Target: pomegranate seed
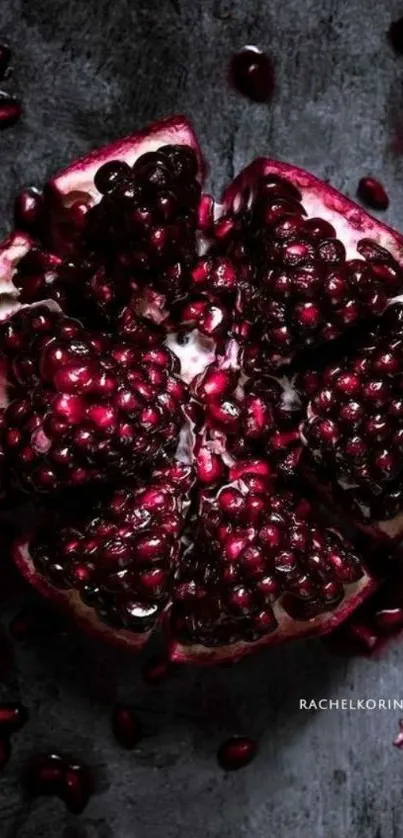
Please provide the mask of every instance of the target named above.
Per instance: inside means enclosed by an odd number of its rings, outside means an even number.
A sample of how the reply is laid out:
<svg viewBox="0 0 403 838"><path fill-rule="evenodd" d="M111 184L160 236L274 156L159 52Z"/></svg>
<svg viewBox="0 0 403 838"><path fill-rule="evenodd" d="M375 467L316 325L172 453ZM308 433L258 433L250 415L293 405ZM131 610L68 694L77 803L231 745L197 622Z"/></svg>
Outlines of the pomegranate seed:
<svg viewBox="0 0 403 838"><path fill-rule="evenodd" d="M28 793L33 796L47 795L48 796L60 796L62 792L64 774L67 764L65 758L58 754L52 753L33 757L28 763L25 770L24 780L24 784Z"/></svg>
<svg viewBox="0 0 403 838"><path fill-rule="evenodd" d="M230 79L236 90L246 97L257 103L261 103L268 102L272 97L274 86L274 73L272 61L269 56L260 50L254 47L246 47L232 57L230 68Z"/></svg>
<svg viewBox="0 0 403 838"><path fill-rule="evenodd" d="M250 738L243 736L233 736L222 744L219 748L217 754L217 759L220 766L223 770L228 771L237 770L249 764L255 756L257 749L256 743Z"/></svg>
<svg viewBox="0 0 403 838"><path fill-rule="evenodd" d="M69 811L75 814L81 814L86 807L90 799L92 782L89 770L81 764L71 764L66 767L63 775L62 782L61 795Z"/></svg>
<svg viewBox="0 0 403 838"><path fill-rule="evenodd" d="M20 101L15 97L0 90L0 128L5 128L14 124L21 116L22 109Z"/></svg>
<svg viewBox="0 0 403 838"><path fill-rule="evenodd" d="M30 232L36 231L42 215L42 197L40 192L32 186L19 194L16 199L14 205L14 222L17 229L21 229Z"/></svg>
<svg viewBox="0 0 403 838"><path fill-rule="evenodd" d="M14 705L0 705L0 731L3 733L9 734L21 729L28 719L28 714L26 708L19 704Z"/></svg>
<svg viewBox="0 0 403 838"><path fill-rule="evenodd" d="M385 210L389 207L389 199L383 186L379 181L372 177L368 176L360 180L358 185L357 194L360 199L365 204L374 209Z"/></svg>
<svg viewBox="0 0 403 838"><path fill-rule="evenodd" d="M94 179L95 186L100 193L105 194L111 192L119 185L132 175L131 167L124 161L114 160L106 163L97 170Z"/></svg>
<svg viewBox="0 0 403 838"><path fill-rule="evenodd" d="M142 735L141 724L138 717L131 707L124 705L117 705L114 710L112 720L112 725L114 736L119 744L126 749L132 749L137 745Z"/></svg>

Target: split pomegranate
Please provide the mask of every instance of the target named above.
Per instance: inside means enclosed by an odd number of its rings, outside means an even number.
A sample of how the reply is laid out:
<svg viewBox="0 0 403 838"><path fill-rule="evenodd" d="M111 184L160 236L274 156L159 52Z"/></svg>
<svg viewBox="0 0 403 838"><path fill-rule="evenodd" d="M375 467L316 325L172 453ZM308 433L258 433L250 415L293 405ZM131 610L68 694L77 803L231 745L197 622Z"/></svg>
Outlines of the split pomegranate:
<svg viewBox="0 0 403 838"><path fill-rule="evenodd" d="M3 492L37 505L38 527L18 538L14 553L18 567L33 585L89 632L132 649L141 648L154 628L161 626L174 661L229 661L263 645L331 631L342 623L377 586L377 575L341 531L323 522L311 490L319 487L321 504L347 493L358 525L365 506L371 524L387 518L392 536L401 530L400 440L400 295L403 289L403 238L332 188L297 167L264 159L254 161L226 190L220 205L202 192L204 165L197 141L187 121L178 116L86 157L52 179L41 193L29 189L15 204L16 229L0 250L1 460Z"/></svg>

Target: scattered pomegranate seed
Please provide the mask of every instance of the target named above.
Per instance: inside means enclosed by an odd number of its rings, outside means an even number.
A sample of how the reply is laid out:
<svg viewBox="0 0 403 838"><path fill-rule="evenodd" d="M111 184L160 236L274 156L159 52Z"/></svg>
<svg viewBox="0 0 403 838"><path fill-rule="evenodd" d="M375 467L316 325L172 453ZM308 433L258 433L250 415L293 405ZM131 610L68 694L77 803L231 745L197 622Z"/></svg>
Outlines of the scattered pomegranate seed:
<svg viewBox="0 0 403 838"><path fill-rule="evenodd" d="M389 205L389 198L383 186L379 181L369 175L368 177L361 178L358 185L357 194L360 200L371 208L381 210L386 210Z"/></svg>
<svg viewBox="0 0 403 838"><path fill-rule="evenodd" d="M88 768L80 764L73 764L68 766L64 773L62 784L62 788L61 795L68 809L74 814L81 814L87 805L91 795L91 776Z"/></svg>
<svg viewBox="0 0 403 838"><path fill-rule="evenodd" d="M21 729L28 719L28 713L25 707L19 703L14 705L0 705L0 732L10 734Z"/></svg>
<svg viewBox="0 0 403 838"><path fill-rule="evenodd" d="M396 53L403 55L403 17L396 20L391 23L388 32L388 37L389 41Z"/></svg>
<svg viewBox="0 0 403 838"><path fill-rule="evenodd" d="M137 715L132 708L126 705L117 705L114 710L112 718L112 727L114 735L118 743L123 747L127 749L133 749L141 738L141 724Z"/></svg>
<svg viewBox="0 0 403 838"><path fill-rule="evenodd" d="M232 57L230 68L230 78L233 85L241 94L255 102L260 103L264 103L269 101L273 93L274 85L274 72L271 58L265 53L255 47L246 47Z"/></svg>
<svg viewBox="0 0 403 838"><path fill-rule="evenodd" d="M25 771L24 782L26 790L30 795L35 796L47 795L48 796L61 796L62 792L62 782L67 764L65 758L59 754L52 753L50 754L38 755L29 760L28 764Z"/></svg>
<svg viewBox="0 0 403 838"><path fill-rule="evenodd" d="M3 91L0 91L0 129L8 127L14 124L21 116L22 109L20 101L15 97Z"/></svg>
<svg viewBox="0 0 403 838"><path fill-rule="evenodd" d="M162 655L156 655L149 658L143 668L143 678L147 683L154 684L159 682L166 678L167 674L168 674L169 664L168 660Z"/></svg>
<svg viewBox="0 0 403 838"><path fill-rule="evenodd" d="M30 232L36 230L41 219L42 207L42 194L34 187L29 187L18 195L14 204L14 221L16 228Z"/></svg>
<svg viewBox="0 0 403 838"><path fill-rule="evenodd" d="M219 765L226 771L237 770L247 765L254 757L256 753L257 747L255 742L249 738L244 736L233 736L222 744L218 750L217 757Z"/></svg>

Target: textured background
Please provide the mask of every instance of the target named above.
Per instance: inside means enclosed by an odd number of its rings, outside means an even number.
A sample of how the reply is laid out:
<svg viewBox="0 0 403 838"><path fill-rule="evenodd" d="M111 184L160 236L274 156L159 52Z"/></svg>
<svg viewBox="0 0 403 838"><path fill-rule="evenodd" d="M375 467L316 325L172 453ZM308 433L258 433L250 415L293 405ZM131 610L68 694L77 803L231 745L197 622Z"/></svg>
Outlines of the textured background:
<svg viewBox="0 0 403 838"><path fill-rule="evenodd" d="M98 658L93 650L74 640L60 641L49 636L45 642L18 647L13 673L0 690L4 698L21 698L31 709L31 724L14 739L13 759L0 783L0 838L142 838L240 838L244 836L316 838L396 838L403 834L402 780L403 755L391 746L399 715L393 712L299 713L298 697L403 698L402 651L397 645L379 660L342 660L331 656L319 642L265 652L231 669L182 670L164 685L150 690L141 682L136 661L119 661L114 654ZM371 0L252 0L241 2L221 0L2 0L1 28L15 46L15 82L23 97L26 112L20 124L0 135L0 203L2 227L8 229L12 196L21 186L41 181L55 169L86 150L168 113L182 111L192 117L211 165L211 185L217 190L253 156L269 153L308 168L353 195L359 176L368 173L379 175L391 195L390 222L403 229L403 89L403 60L393 55L384 38L390 19L403 12L402 3ZM39 800L29 806L21 803L18 776L23 761L32 751L61 748L86 758L97 769L98 791L81 819L68 816L59 801ZM225 79L230 53L247 42L270 49L276 63L277 91L270 107L250 104L230 90ZM116 694L142 708L147 734L137 751L128 755L114 746L109 725L109 707ZM215 764L215 749L224 736L240 730L259 738L259 755L251 766L235 775L224 775Z"/></svg>

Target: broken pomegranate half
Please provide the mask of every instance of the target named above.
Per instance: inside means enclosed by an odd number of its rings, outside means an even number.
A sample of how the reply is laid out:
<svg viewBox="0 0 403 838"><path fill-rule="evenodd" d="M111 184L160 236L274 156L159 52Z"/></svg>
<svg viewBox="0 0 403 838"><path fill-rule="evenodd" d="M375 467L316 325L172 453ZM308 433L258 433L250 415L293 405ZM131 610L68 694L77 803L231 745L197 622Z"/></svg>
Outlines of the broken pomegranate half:
<svg viewBox="0 0 403 838"><path fill-rule="evenodd" d="M0 343L2 382L0 437L3 489L37 505L38 527L18 539L14 552L17 565L30 582L89 632L132 649L141 648L157 625L167 635L171 659L206 663L237 658L259 646L331 631L348 617L377 585L376 576L348 538L323 521L311 499L310 468L321 491L333 474L337 483L346 447L340 429L323 476L322 446L311 441L312 424L330 423L318 370L318 356L332 354L339 371L329 382L334 424L375 421L361 468L383 468L382 502L377 492L373 516L400 514L399 461L393 442L403 429L399 403L399 337L386 326L403 286L403 238L333 189L297 167L259 159L232 182L219 205L203 192L204 163L192 129L182 117L174 117L80 160L51 180L41 193L30 190L16 203L17 230L0 251L1 286ZM349 392L361 333L367 336L376 368L365 358L359 372L361 393ZM383 403L372 402L374 417L368 415L368 393L382 380ZM380 425L388 423L387 452Z"/></svg>

